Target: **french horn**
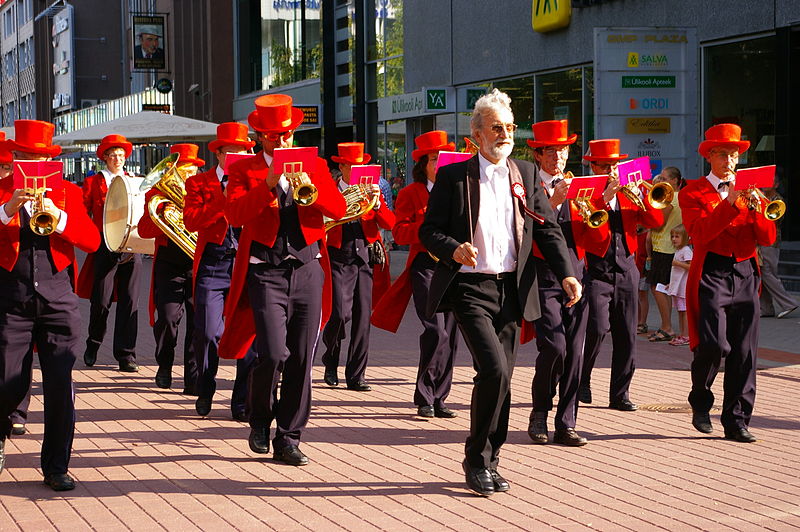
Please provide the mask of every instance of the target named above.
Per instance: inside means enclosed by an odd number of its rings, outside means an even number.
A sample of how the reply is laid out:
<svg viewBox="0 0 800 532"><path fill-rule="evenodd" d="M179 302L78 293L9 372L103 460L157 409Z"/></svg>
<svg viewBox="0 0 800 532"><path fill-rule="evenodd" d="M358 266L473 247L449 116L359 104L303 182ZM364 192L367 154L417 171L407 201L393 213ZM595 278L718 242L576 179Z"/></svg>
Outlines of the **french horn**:
<svg viewBox="0 0 800 532"><path fill-rule="evenodd" d="M377 204L380 198L380 193L373 193L373 184L355 184L347 187L342 193L345 199L346 205L346 210L345 214L341 219L335 220L326 217L324 224L325 232L335 227L361 218L374 208Z"/></svg>

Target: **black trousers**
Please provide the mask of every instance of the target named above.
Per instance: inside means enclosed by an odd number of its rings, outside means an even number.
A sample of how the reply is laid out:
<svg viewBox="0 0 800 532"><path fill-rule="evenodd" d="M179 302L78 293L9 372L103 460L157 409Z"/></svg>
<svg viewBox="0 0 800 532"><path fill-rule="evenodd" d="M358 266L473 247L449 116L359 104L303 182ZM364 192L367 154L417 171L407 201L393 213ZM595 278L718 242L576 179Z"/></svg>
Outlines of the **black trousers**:
<svg viewBox="0 0 800 532"><path fill-rule="evenodd" d="M758 289L760 281L753 259L736 263L731 258L709 253L704 263L698 292L699 304L698 328L699 340L691 367L692 385L689 401L694 411L708 412L715 402L711 388L723 359L725 358L724 388L721 422L726 429L745 428L749 426L755 400L758 335L760 308Z"/></svg>
<svg viewBox="0 0 800 532"><path fill-rule="evenodd" d="M364 380L368 359L373 280L373 269L358 257L354 257L345 262L337 261L333 252L331 258L332 286L332 313L322 333L322 339L325 349L321 359L326 368L334 369L338 367L340 357L342 340L346 337L346 325L351 321L350 338L345 369L345 376L347 384L355 384Z"/></svg>
<svg viewBox="0 0 800 532"><path fill-rule="evenodd" d="M71 373L79 340L80 314L78 308L78 297L71 291L56 300L47 302L37 295L26 301L6 301L0 307L0 438L5 439L10 434L11 424L10 415L24 399L29 390L33 358L32 346L36 344L42 373L42 387L44 403L44 434L41 453L41 467L45 475L66 473L68 469L75 426L74 392Z"/></svg>
<svg viewBox="0 0 800 532"><path fill-rule="evenodd" d="M27 376L28 382L28 389L26 395L9 417L12 424L20 424L25 425L27 422L32 390L32 372ZM27 357L32 356L32 353L25 356Z"/></svg>
<svg viewBox="0 0 800 532"><path fill-rule="evenodd" d="M445 295L452 308L459 327L473 358L473 365L476 372L471 402L470 432L465 445L466 462L473 468L497 468L499 450L507 437L510 406L511 402L510 383L516 360L519 332L518 321L521 315L518 299L515 272L498 279L494 276L475 274L457 274Z"/></svg>
<svg viewBox="0 0 800 532"><path fill-rule="evenodd" d="M592 372L602 343L606 335L610 330L612 338L611 380L609 391L610 403L629 399L629 389L635 369L635 339L638 316L638 285L640 276L638 270L634 267L621 272L606 273L601 277L593 277L591 269L587 281L588 316L581 383L581 387L589 387Z"/></svg>
<svg viewBox="0 0 800 532"><path fill-rule="evenodd" d="M115 285L117 298L113 345L113 355L117 361L134 361L136 356L135 352L138 329L138 317L139 287L142 264L141 255L111 253L102 241L100 247L94 255L94 271L95 275L90 303L90 314L86 344L88 349L97 351L105 336ZM124 263L119 262L121 257L132 257Z"/></svg>
<svg viewBox="0 0 800 532"><path fill-rule="evenodd" d="M194 387L198 376L198 369L192 341L194 326L194 309L192 289L192 275L191 264L188 269L180 267L169 261L157 259L154 268L154 293L157 318L153 329L156 346L155 358L161 371L171 372L173 366L178 337L178 328L185 310L186 320L184 343L184 382L186 387Z"/></svg>
<svg viewBox="0 0 800 532"><path fill-rule="evenodd" d="M247 274L247 290L255 322L257 362L250 375L248 402L251 427L257 429L269 428L274 420L277 424L272 448L279 450L289 445L298 445L309 417L311 406L311 367L320 327L324 273L318 259L304 265L285 262L276 267L265 263L250 265ZM280 381L280 397L277 391Z"/></svg>
<svg viewBox="0 0 800 532"><path fill-rule="evenodd" d="M536 369L532 384L533 412L549 412L553 407L553 399L558 388L559 400L554 421L556 429L575 428L578 405L577 399L582 367L584 343L588 316L586 298L582 298L570 308L565 307L567 300L561 284L544 261L536 260L541 317L534 322L537 348L539 353L536 362Z"/></svg>
<svg viewBox="0 0 800 532"><path fill-rule="evenodd" d="M435 263L427 253L421 253L415 259L410 268L413 301L417 315L423 327L423 331L419 338L420 356L413 403L417 406L432 405L436 407L443 407L451 389L453 369L457 347L456 320L452 312L437 313L433 318L426 318L426 305Z"/></svg>
<svg viewBox="0 0 800 532"><path fill-rule="evenodd" d="M195 280L193 349L198 369L198 378L196 388L199 397L211 399L216 391L216 378L219 364L218 345L224 326L223 313L225 301L230 287L233 262L233 254L204 252ZM249 372L256 359L255 351L251 348L244 358L236 361L236 375L231 400L231 410L233 415L246 410L247 384Z"/></svg>

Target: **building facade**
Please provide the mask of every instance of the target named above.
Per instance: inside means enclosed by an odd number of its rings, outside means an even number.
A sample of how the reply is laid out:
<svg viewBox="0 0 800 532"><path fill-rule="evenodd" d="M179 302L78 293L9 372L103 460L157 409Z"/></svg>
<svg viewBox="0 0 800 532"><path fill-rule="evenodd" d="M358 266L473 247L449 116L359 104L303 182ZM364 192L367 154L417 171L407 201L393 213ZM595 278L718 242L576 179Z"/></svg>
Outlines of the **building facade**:
<svg viewBox="0 0 800 532"><path fill-rule="evenodd" d="M446 130L456 141L469 134L468 118L475 98L493 86L510 93L519 130L517 155L527 157L524 140L531 137L531 123L543 120L567 118L580 139L570 154L569 168L578 175L584 173L580 160L589 140L604 137L621 137L623 151L633 156L649 155L655 167L676 164L688 179L707 173L707 166L695 150L705 129L719 122L736 122L753 145L740 162L741 167L777 164L785 177L782 188L790 206L784 226L784 239L800 240L797 208L800 188L791 177L800 174L800 164L790 152L800 139L800 106L792 92L800 72L800 3L790 0L748 2L737 0L694 1L686 0L603 0L563 2L526 1L498 4L476 0L406 0L403 5L404 47L404 94L378 101L377 129L391 131L393 144L404 144L408 154L415 134L434 128ZM536 15L541 25L534 29Z"/></svg>

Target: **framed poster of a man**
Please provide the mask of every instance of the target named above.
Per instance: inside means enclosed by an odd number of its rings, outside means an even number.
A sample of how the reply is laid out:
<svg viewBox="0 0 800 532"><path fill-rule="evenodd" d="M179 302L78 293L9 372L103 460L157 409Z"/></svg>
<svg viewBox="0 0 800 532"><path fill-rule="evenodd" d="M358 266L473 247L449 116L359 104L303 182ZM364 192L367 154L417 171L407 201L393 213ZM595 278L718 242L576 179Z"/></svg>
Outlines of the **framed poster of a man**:
<svg viewBox="0 0 800 532"><path fill-rule="evenodd" d="M166 54L164 48L165 42L165 31L166 17L162 15L133 15L132 19L133 51L133 70L167 70Z"/></svg>

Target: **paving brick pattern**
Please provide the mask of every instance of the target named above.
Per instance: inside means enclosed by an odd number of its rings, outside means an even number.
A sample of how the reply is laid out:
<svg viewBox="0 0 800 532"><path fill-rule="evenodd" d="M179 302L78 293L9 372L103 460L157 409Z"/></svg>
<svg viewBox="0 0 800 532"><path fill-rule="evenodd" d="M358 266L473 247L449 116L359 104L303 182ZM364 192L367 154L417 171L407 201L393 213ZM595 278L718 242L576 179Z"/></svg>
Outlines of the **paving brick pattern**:
<svg viewBox="0 0 800 532"><path fill-rule="evenodd" d="M760 366L756 410L751 427L760 442L748 445L722 440L717 410L714 435L705 436L693 430L687 412L689 349L641 341L631 399L650 409L627 414L605 408L609 374L609 351L606 345L593 375L595 404L580 408L577 429L591 441L585 448L531 445L525 432L531 406L530 385L534 370L535 346L523 346L512 384L511 432L499 468L512 485L512 491L485 499L466 493L460 464L468 427L472 372L468 351L461 345L449 404L460 416L452 420L417 418L412 401L416 369L418 322L410 311L397 336L374 330L368 379L374 391L363 393L325 387L320 366L314 368L314 408L302 445L312 464L298 469L249 452L246 425L231 420L228 404L233 376L233 364L225 361L220 369L220 385L210 417L201 420L194 411L194 399L180 394L183 383L177 367L172 390L158 390L154 384L153 338L143 313L140 317L139 374L117 373L107 340L93 369L78 361L74 370L78 420L70 473L79 481L74 491L58 495L42 485L38 459L43 427L41 390L36 372L29 434L8 441L6 470L0 478L0 530L86 529L107 530L352 530L574 530L591 528L601 530L796 530L800 525L800 419L795 408L800 387L800 356L797 348L765 349ZM761 320L766 329L797 339L797 320ZM720 405L723 375L714 386Z"/></svg>

